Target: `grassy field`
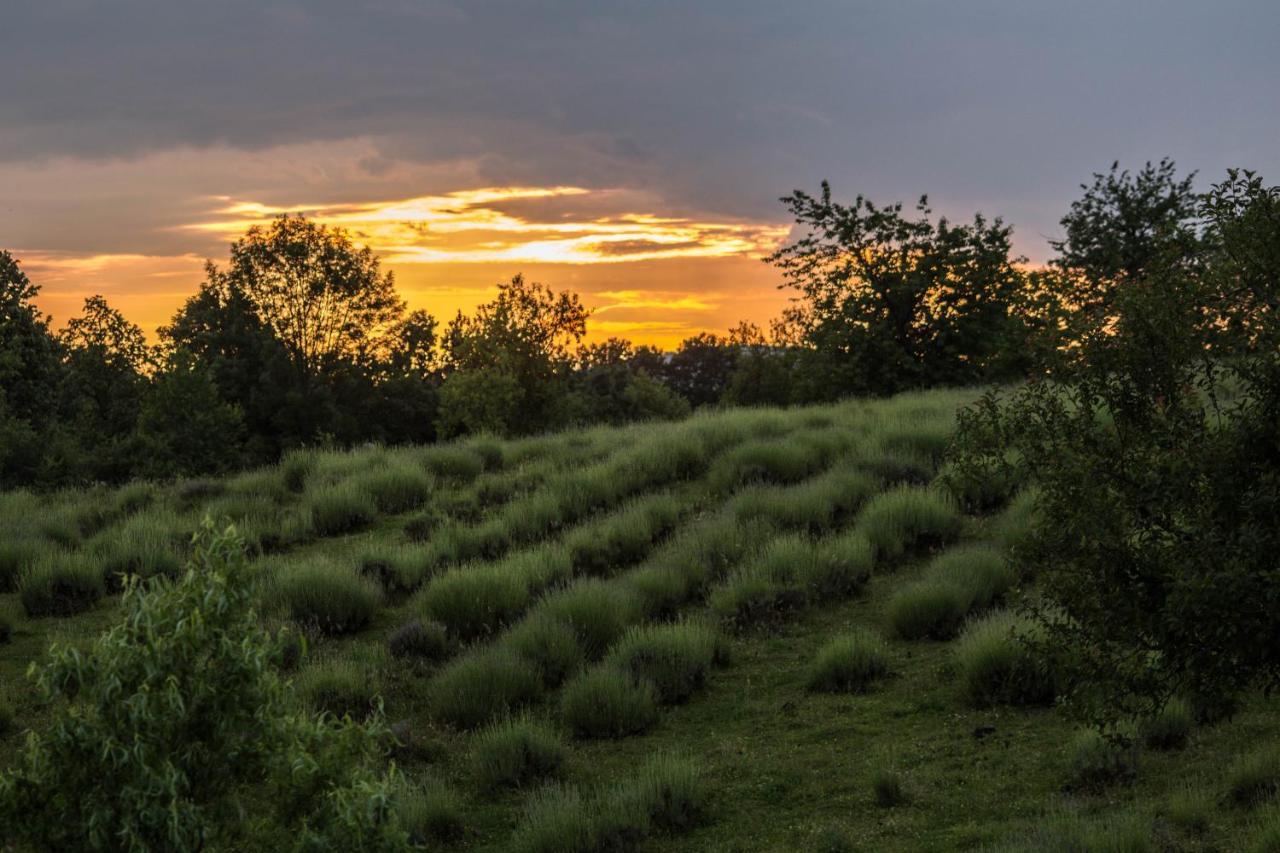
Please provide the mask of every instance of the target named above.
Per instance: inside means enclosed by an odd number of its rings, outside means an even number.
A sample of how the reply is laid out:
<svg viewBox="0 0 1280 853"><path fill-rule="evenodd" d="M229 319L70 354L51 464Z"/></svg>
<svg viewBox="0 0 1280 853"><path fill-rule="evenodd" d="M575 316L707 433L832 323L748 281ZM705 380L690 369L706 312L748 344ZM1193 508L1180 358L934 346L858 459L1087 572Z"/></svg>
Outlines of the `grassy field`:
<svg viewBox="0 0 1280 853"><path fill-rule="evenodd" d="M228 478L38 496L11 492L0 500L0 699L0 767L21 746L21 730L44 725L24 671L53 641L84 644L114 619L119 575L175 573L190 533L204 516L233 520L254 549L262 619L300 626L308 640L294 677L301 701L338 714L366 715L380 698L402 741L394 759L423 790L416 822L427 846L533 851L641 848L685 851L1000 850L1280 850L1280 811L1266 802L1280 785L1280 718L1269 699L1255 698L1231 721L1196 728L1180 705L1141 727L1135 750L1122 753L1081 733L1054 704L1055 677L1012 639L1025 626L1011 608L1019 595L1034 594L1035 566L1010 566L1003 555L1027 524L1028 501L997 489L959 501L933 483L959 406L975 395L961 391L791 410L732 410L667 424L578 431L516 441L487 438L422 448L293 453L277 466Z"/></svg>

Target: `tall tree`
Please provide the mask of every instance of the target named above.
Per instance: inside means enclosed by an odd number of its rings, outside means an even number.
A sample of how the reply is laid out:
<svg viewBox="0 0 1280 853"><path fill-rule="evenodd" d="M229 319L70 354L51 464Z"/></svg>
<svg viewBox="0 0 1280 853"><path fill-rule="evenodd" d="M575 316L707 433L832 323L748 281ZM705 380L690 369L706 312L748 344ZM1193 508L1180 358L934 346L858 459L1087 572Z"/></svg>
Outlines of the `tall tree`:
<svg viewBox="0 0 1280 853"><path fill-rule="evenodd" d="M852 393L890 393L912 386L969 382L1016 372L1025 329L1017 304L1025 280L1011 249L1011 228L997 219L989 222L978 213L970 225L953 225L944 218L934 220L925 197L918 202L916 219L903 214L902 204L879 206L860 195L850 207L833 201L829 184L824 182L817 198L799 190L782 200L805 233L799 240L778 250L768 259L782 271L787 285L799 291L801 304L791 311L791 319L802 327L811 358L811 371L821 377L814 390L826 389L829 396Z"/></svg>
<svg viewBox="0 0 1280 853"><path fill-rule="evenodd" d="M307 376L316 376L339 363L363 358L380 337L401 318L405 308L396 291L392 274L381 270L379 261L368 248L356 248L345 231L309 221L301 216L283 215L265 227L253 226L243 238L232 244L229 265L225 272L209 267L209 278L223 280L229 290L244 294L263 324L272 330L298 368Z"/></svg>

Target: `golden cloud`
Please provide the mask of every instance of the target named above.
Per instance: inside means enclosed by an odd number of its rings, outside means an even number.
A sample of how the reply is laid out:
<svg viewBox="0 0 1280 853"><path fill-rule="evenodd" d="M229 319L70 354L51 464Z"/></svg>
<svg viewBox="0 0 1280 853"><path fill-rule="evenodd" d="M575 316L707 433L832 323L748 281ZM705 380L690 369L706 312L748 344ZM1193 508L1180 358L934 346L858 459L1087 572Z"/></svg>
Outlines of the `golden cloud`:
<svg viewBox="0 0 1280 853"><path fill-rule="evenodd" d="M598 264L693 258L758 257L770 252L788 235L788 226L769 223L658 215L622 209L603 215L586 215L583 210L627 202L626 192L557 185L553 187L489 187L407 199L359 203L276 206L245 200L224 199L210 220L182 226L190 230L236 236L252 225L265 223L284 213L301 213L323 223L344 228L392 264L506 263Z"/></svg>

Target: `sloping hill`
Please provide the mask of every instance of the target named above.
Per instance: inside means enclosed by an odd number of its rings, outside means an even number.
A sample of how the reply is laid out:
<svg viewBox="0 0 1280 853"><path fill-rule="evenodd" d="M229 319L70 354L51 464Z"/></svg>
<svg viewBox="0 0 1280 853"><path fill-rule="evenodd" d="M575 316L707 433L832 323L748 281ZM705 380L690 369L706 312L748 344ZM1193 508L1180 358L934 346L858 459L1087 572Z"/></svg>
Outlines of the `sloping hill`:
<svg viewBox="0 0 1280 853"><path fill-rule="evenodd" d="M577 431L505 443L491 438L420 448L294 453L277 466L230 478L0 499L0 604L11 614L12 636L0 649L0 694L17 716L0 743L0 766L21 742L15 731L44 722L22 673L52 640L83 643L112 619L120 573L172 573L181 565L186 538L204 515L236 523L255 553L263 619L302 626L310 640L295 679L304 700L336 713L366 714L381 700L404 741L395 758L412 779L430 783L432 813L422 817L429 843L479 850L609 849L628 844L687 851L1033 849L1240 849L1272 815L1231 805L1230 791L1249 781L1266 793L1280 783L1280 760L1263 761L1248 780L1232 763L1264 752L1280 721L1261 697L1231 721L1189 731L1176 712L1141 734L1158 747L1123 756L1084 740L1054 703L1054 676L1014 643L1016 596L1034 593L1035 566L1010 566L1002 555L1026 526L1030 502L995 489L960 501L933 484L958 407L974 395L960 390L791 410L738 410L696 416L684 422Z"/></svg>

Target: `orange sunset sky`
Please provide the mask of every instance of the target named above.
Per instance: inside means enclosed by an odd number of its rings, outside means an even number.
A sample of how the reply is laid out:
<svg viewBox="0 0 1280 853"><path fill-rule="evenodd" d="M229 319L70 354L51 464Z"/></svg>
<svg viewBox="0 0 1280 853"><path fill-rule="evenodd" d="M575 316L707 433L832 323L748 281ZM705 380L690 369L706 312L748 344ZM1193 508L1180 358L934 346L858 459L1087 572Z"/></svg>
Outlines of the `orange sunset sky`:
<svg viewBox="0 0 1280 853"><path fill-rule="evenodd" d="M919 2L715 0L631 3L596 0L217 0L119 0L6 0L0 28L0 248L11 250L42 290L38 304L61 325L97 292L152 335L201 281L204 260L225 261L230 240L280 211L299 211L346 228L385 259L408 303L446 319L477 304L517 271L557 289L573 289L594 309L589 336L620 335L668 347L698 330L724 331L742 319L765 323L787 303L777 272L759 260L791 234L780 196L830 180L838 201L912 202L926 192L937 214L967 220L977 211L1015 224L1014 250L1040 264L1080 183L1117 160L1131 168L1167 155L1206 185L1230 166L1252 167L1273 181L1280 172L1280 5L1270 0L1132 0Z"/></svg>

